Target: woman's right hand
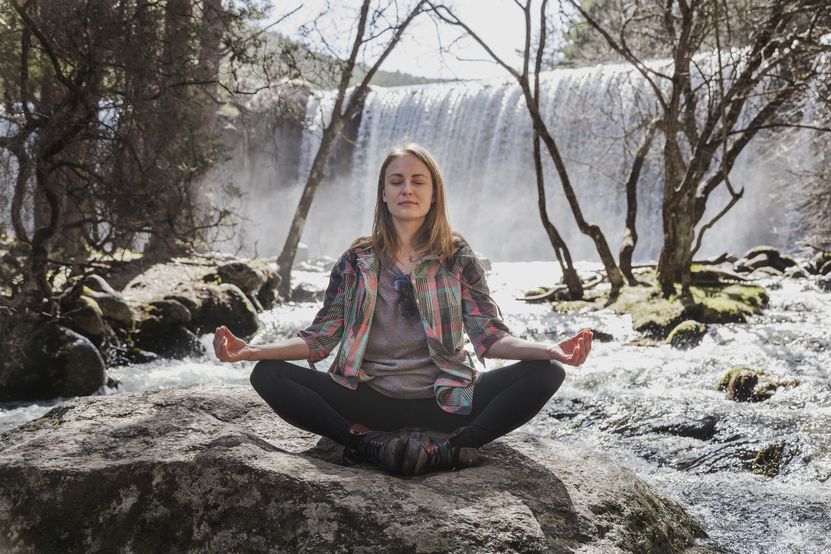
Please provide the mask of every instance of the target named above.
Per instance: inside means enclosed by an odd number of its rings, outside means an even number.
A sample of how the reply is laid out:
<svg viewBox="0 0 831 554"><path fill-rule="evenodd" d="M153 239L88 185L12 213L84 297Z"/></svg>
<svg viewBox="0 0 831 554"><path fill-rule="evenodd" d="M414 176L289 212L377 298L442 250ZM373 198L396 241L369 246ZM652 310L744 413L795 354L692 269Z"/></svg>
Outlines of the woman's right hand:
<svg viewBox="0 0 831 554"><path fill-rule="evenodd" d="M246 360L251 360L254 349L243 340L237 337L225 326L221 326L216 328L213 343L216 356L220 361L227 362L234 362Z"/></svg>

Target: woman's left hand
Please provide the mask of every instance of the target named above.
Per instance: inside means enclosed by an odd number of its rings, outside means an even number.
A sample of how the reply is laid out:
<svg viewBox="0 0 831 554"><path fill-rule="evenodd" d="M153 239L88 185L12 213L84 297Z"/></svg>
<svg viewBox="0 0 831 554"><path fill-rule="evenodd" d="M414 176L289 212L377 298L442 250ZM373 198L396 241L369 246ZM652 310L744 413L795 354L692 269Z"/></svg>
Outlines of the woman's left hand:
<svg viewBox="0 0 831 554"><path fill-rule="evenodd" d="M579 366L585 361L591 349L593 335L591 330L587 329L583 329L574 336L553 346L547 348L550 358L568 365Z"/></svg>

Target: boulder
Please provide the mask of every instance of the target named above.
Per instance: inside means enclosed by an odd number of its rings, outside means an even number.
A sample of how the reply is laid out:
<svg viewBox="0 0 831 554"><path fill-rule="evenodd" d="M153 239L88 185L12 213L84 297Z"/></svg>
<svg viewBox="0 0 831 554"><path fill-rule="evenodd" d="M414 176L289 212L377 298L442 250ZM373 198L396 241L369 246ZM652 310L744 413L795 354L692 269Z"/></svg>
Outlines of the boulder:
<svg viewBox="0 0 831 554"><path fill-rule="evenodd" d="M804 278L809 277L809 273L806 267L802 264L798 264L785 269L785 276L796 279L800 279Z"/></svg>
<svg viewBox="0 0 831 554"><path fill-rule="evenodd" d="M324 297L325 291L321 290L316 290L310 287L308 284L301 283L293 289L291 293L291 302L321 302Z"/></svg>
<svg viewBox="0 0 831 554"><path fill-rule="evenodd" d="M95 292L111 294L112 295L117 295L117 293L104 278L96 274L91 274L84 279L84 286Z"/></svg>
<svg viewBox="0 0 831 554"><path fill-rule="evenodd" d="M91 339L96 339L102 337L105 332L105 325L102 318L103 314L102 311L94 299L82 295L78 299L77 305L70 309L64 314L70 323L69 327L81 334Z"/></svg>
<svg viewBox="0 0 831 554"><path fill-rule="evenodd" d="M140 362L143 357L140 353L145 350L167 358L182 359L191 356L203 356L207 351L194 333L182 325L167 325L155 318L150 318L143 321L141 326L137 330L134 336L135 345L139 348L133 351L132 360Z"/></svg>
<svg viewBox="0 0 831 554"><path fill-rule="evenodd" d="M92 394L106 383L105 364L97 348L89 339L78 333L62 326L51 324L34 333L24 348L24 363L4 365L0 373L0 401L13 400L38 400Z"/></svg>
<svg viewBox="0 0 831 554"><path fill-rule="evenodd" d="M716 426L719 421L719 417L712 415L706 415L698 419L680 417L660 422L654 425L650 430L654 432L664 433L678 436L694 438L701 440L709 440L716 434Z"/></svg>
<svg viewBox="0 0 831 554"><path fill-rule="evenodd" d="M705 533L676 503L663 497L628 470L594 452L542 438L514 433L482 448L486 463L477 468L405 478L391 476L366 465L347 467L339 464L340 446L285 424L249 386L203 385L187 388L87 398L66 402L40 418L0 436L0 552L80 551L89 552L569 552L573 551L682 552Z"/></svg>
<svg viewBox="0 0 831 554"><path fill-rule="evenodd" d="M783 452L786 446L782 443L774 443L762 447L756 454L751 464L751 472L768 477L774 477L779 474L783 459Z"/></svg>
<svg viewBox="0 0 831 554"><path fill-rule="evenodd" d="M220 279L222 283L228 283L236 285L246 294L252 294L258 292L260 288L265 282L266 278L263 273L247 264L242 262L231 262L219 266L216 270L216 276Z"/></svg>
<svg viewBox="0 0 831 554"><path fill-rule="evenodd" d="M179 301L172 299L165 299L152 302L142 310L143 317L137 324L134 339L135 344L140 350L144 350L175 359L180 359L193 355L201 355L205 354L205 349L196 335L184 325L192 320L191 312Z"/></svg>
<svg viewBox="0 0 831 554"><path fill-rule="evenodd" d="M236 335L246 339L255 333L258 327L258 321L256 309L247 297L236 285L228 284L213 285L207 284L201 284L181 291L176 295L170 295L164 298L176 300L185 306L192 313L191 329L200 334L211 333L220 325L225 325Z"/></svg>
<svg viewBox="0 0 831 554"><path fill-rule="evenodd" d="M765 371L743 367L736 367L728 371L721 380L718 386L719 391L727 391L727 400L760 402L769 399L781 388L792 388L801 384L798 379L779 377L769 374Z"/></svg>
<svg viewBox="0 0 831 554"><path fill-rule="evenodd" d="M736 271L743 272L748 272L763 268L771 268L780 273L789 267L796 265L796 261L789 256L781 254L779 250L770 246L758 246L747 251L741 259L736 261L735 266Z"/></svg>
<svg viewBox="0 0 831 554"><path fill-rule="evenodd" d="M258 302L263 309L272 309L279 301L277 293L281 278L276 269L276 264L265 260L253 260L248 263L265 277L265 281L260 287L255 297Z"/></svg>
<svg viewBox="0 0 831 554"><path fill-rule="evenodd" d="M820 273L823 267L827 267L827 265L831 260L831 252L818 252L811 260L808 265L809 271L815 274ZM827 268L831 271L831 266Z"/></svg>
<svg viewBox="0 0 831 554"><path fill-rule="evenodd" d="M129 327L134 318L133 312L127 302L117 293L112 293L104 291L96 291L86 286L82 295L94 300L100 309L103 317L116 322L124 326Z"/></svg>
<svg viewBox="0 0 831 554"><path fill-rule="evenodd" d="M698 346L707 332L707 326L698 322L690 320L686 320L675 327L670 333L666 340L674 348L685 350Z"/></svg>
<svg viewBox="0 0 831 554"><path fill-rule="evenodd" d="M759 372L748 368L737 367L730 370L722 379L719 385L719 390L726 391L728 400L734 400L739 402L757 400L753 393L756 386L759 381Z"/></svg>
<svg viewBox="0 0 831 554"><path fill-rule="evenodd" d="M192 314L185 305L175 299L167 298L168 299L157 300L150 303L147 308L148 313L159 318L164 321L170 324L182 324L189 323L192 319Z"/></svg>
<svg viewBox="0 0 831 554"><path fill-rule="evenodd" d="M610 333L594 328L592 328L593 342L606 343L614 342L614 336Z"/></svg>
<svg viewBox="0 0 831 554"><path fill-rule="evenodd" d="M780 251L776 247L764 245L758 245L760 246L753 247L746 251L742 257L742 258L746 259L750 259L755 257L761 255L771 258L778 258L781 256Z"/></svg>

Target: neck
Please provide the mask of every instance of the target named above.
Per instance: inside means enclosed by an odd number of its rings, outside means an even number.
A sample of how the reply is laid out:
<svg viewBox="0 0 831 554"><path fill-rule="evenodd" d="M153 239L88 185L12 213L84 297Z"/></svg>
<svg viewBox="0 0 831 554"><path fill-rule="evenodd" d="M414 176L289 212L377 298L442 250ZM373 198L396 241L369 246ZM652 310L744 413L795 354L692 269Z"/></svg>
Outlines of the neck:
<svg viewBox="0 0 831 554"><path fill-rule="evenodd" d="M416 234L423 224L425 219L419 220L394 220L394 224L399 244L399 252L396 254L401 257L409 257L413 252L413 246L412 242Z"/></svg>

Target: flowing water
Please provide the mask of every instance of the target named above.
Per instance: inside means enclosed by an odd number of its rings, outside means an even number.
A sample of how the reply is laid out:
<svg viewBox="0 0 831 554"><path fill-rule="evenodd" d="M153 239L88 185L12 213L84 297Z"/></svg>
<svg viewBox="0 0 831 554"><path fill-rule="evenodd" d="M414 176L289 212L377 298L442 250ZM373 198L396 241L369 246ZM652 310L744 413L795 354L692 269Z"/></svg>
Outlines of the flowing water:
<svg viewBox="0 0 831 554"><path fill-rule="evenodd" d="M545 305L527 305L514 299L521 291L557 283L560 273L552 260L551 247L539 222L531 149L531 127L520 90L510 81L498 80L372 90L366 99L349 172L326 179L319 189L302 238L312 256L339 254L355 236L369 232L379 165L390 145L409 138L433 151L445 173L451 221L481 252L497 261L488 280L514 334L550 342L587 326L612 334L612 342L597 342L586 365L571 369L562 389L524 430L556 439L566 449L571 443L603 452L685 506L702 523L710 537L704 544L731 552L831 552L831 383L828 376L831 365L831 293L820 293L812 280L768 280L772 306L749 324L712 326L701 345L689 351L634 345L630 319L605 311L560 316ZM625 214L624 180L638 132L630 133L636 114L650 112L637 93L645 87L638 74L621 65L549 72L542 80L543 114L555 134L587 219L600 224L615 252L622 241ZM810 140L804 134L753 143L739 158L730 177L735 187L746 187L745 198L705 236L700 256L739 252L761 242L790 249L796 242L794 222L800 218L789 203L799 201L793 175L812 164ZM306 109L311 131L302 138L295 182L284 182L273 161L239 149L242 170L229 178L243 187L242 213L250 219L239 234L263 257L277 254L282 244L326 119L320 115L333 105L331 93L312 95ZM252 364L221 364L208 357L113 368L109 373L123 384L111 394L201 383L247 383ZM657 143L639 184L637 260L656 259L660 243L661 175ZM777 391L770 400L758 403L729 402L715 387L724 373L733 366L750 366L777 377L800 380L798 386ZM594 247L577 231L551 163L545 160L549 213L578 260L593 259ZM317 304L287 304L261 315L261 328L254 341L263 342L289 336L312 321ZM0 405L0 432L44 414L54 403ZM780 453L779 473L770 477L753 472L753 459L765 447ZM329 274L309 265L306 271L296 271L294 278L322 289ZM710 214L723 207L725 198L716 194L708 207ZM583 271L599 269L581 261ZM211 336L201 337L209 349Z"/></svg>
<svg viewBox="0 0 831 554"><path fill-rule="evenodd" d="M513 333L533 340L554 341L587 326L613 335L612 342L596 342L585 366L569 369L565 384L544 409L521 430L555 439L564 448L574 445L602 452L679 502L702 523L709 536L704 545L730 552L753 553L790 552L831 552L831 381L828 376L831 365L831 293L821 293L814 281L776 278L765 281L771 300L768 310L748 323L711 326L701 345L689 351L634 345L630 318L606 310L572 315L558 314L545 304L529 305L515 299L525 290L558 281L558 267L552 262L505 263L495 263L487 279ZM123 382L119 391L103 390L107 395L201 383L247 383L252 363L222 364L209 357L178 361L170 360L111 369L109 374ZM754 403L731 402L715 387L725 372L734 366L748 366L778 377L799 380L799 386L779 389L770 400ZM310 322L319 306L314 303L286 304L261 315L261 328L253 342L266 342L290 335ZM43 414L52 404L0 406L0 432ZM769 477L752 472L752 461L758 450L773 445L782 446L779 474ZM322 290L329 274L321 270L298 271L294 278ZM599 269L591 264L578 264L582 271ZM211 335L204 335L203 342L209 347Z"/></svg>
<svg viewBox="0 0 831 554"><path fill-rule="evenodd" d="M538 216L536 181L532 156L532 128L521 89L510 80L494 80L372 89L366 97L353 149L318 189L302 238L312 256L340 254L354 237L369 233L376 195L378 169L390 146L405 141L418 141L434 154L444 174L452 225L476 245L487 245L483 252L496 261L525 261L551 259L551 248ZM541 111L557 142L584 215L603 230L614 252L622 241L626 212L625 185L633 154L643 133L639 125L655 112L650 90L638 72L620 64L546 72L541 79ZM743 198L705 237L700 256L712 256L726 251L740 253L760 243L790 249L800 237L795 232L800 194L796 176L814 163L810 132L778 133L757 136L739 157L730 176L733 187L747 189ZM303 135L294 182L275 171L273 158L259 158L251 149L235 153L245 160L235 178L247 195L239 209L251 219L242 229L250 244L242 250L252 254L254 242L261 256L279 254L315 153L333 101L332 92L320 92L311 96L305 109L309 132ZM640 235L635 257L641 260L657 259L662 239L661 229L662 165L659 157L663 147L659 135L644 165L638 187L638 228ZM550 217L568 244L575 259L594 260L594 245L577 228L552 163L545 153L546 196ZM727 199L722 186L711 198L705 220L723 208ZM520 240L504 241L507 232Z"/></svg>

